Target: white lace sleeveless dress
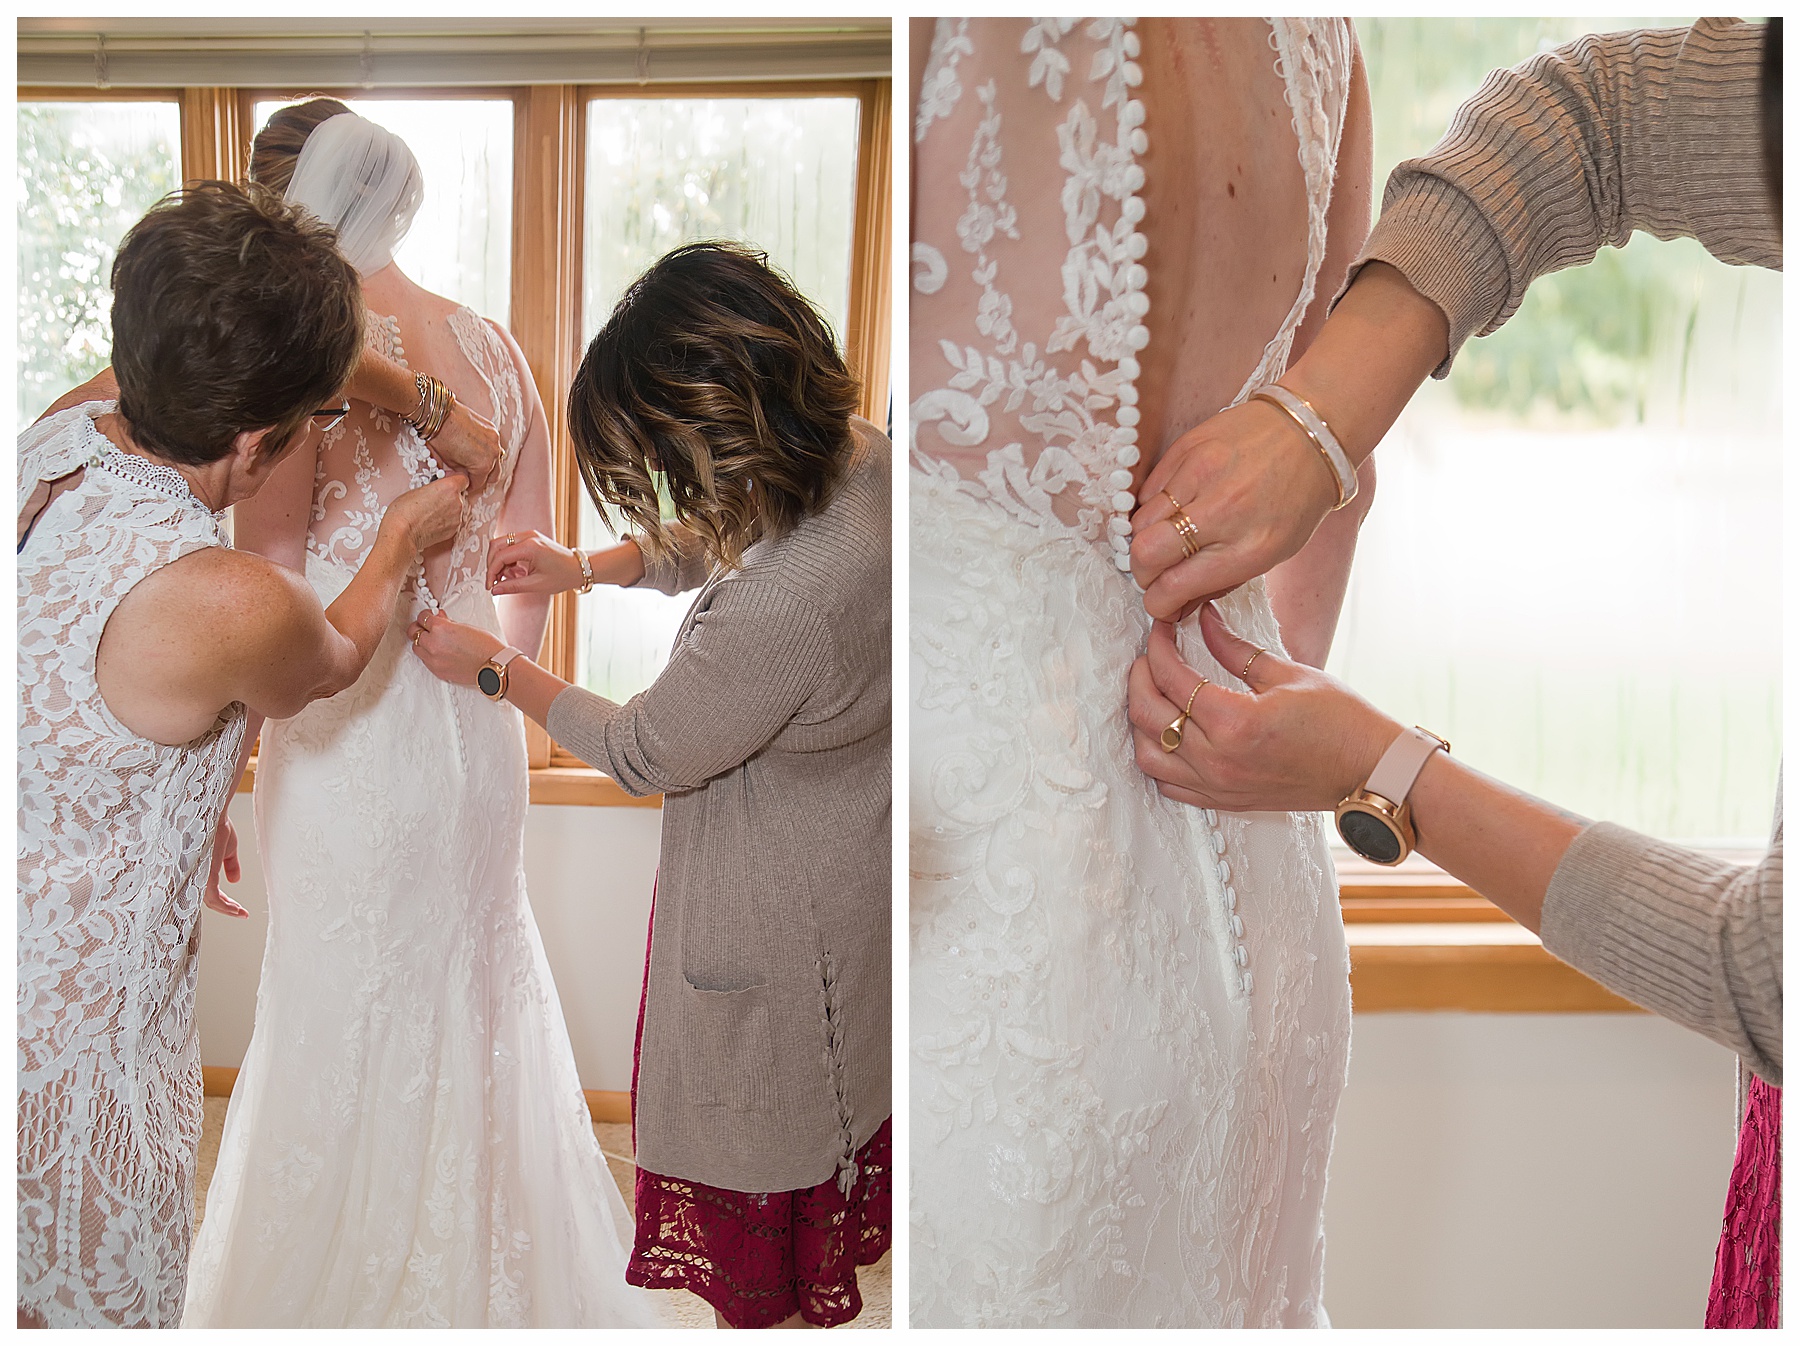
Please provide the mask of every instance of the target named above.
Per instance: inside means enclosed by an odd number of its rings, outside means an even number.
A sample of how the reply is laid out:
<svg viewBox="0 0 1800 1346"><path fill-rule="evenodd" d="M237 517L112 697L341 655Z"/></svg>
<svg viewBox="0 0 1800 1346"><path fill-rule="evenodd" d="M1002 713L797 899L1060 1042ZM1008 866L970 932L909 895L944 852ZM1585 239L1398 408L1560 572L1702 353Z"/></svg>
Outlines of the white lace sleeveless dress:
<svg viewBox="0 0 1800 1346"><path fill-rule="evenodd" d="M624 1283L630 1220L592 1133L558 999L526 894L522 847L527 804L527 753L519 712L434 677L411 652L405 631L421 607L420 583L403 592L375 658L353 688L264 728L254 799L271 915L252 1039L232 1096L192 1271L184 1326L585 1326L654 1324L661 1311L648 1294ZM358 403L352 415L323 442L307 551L307 577L327 605L344 589L373 539L386 503L432 470L417 433L386 412ZM500 634L495 605L484 584L487 543L528 425L517 369L498 334L466 308L449 321L469 368L433 370L477 410L491 415L509 449L503 473L475 497L456 540L440 606L455 619ZM402 360L397 323L371 315L371 343Z"/></svg>
<svg viewBox="0 0 1800 1346"><path fill-rule="evenodd" d="M118 603L145 577L191 551L227 545L222 521L191 494L179 474L118 450L92 424L114 404L92 403L51 416L20 435L19 510L37 485L85 468L82 480L43 510L18 557L18 1020L18 1302L53 1327L173 1327L179 1323L192 1222L203 1093L194 1006L201 902L216 824L229 795L246 716L234 704L205 735L180 746L162 746L130 732L107 709L94 678L99 638Z"/></svg>
<svg viewBox="0 0 1800 1346"><path fill-rule="evenodd" d="M1210 813L1164 800L1135 766L1125 706L1126 677L1149 626L1125 559L1136 447L1138 353L1148 342L1145 268L1183 263L1150 255L1137 226L1147 137L1131 20L1020 20L1015 50L979 51L967 21L938 20L915 130L921 162L959 167L936 182L966 201L953 236L915 239L911 322L939 338L942 366L912 369L911 634L911 1322L924 1325L1185 1326L1322 1325L1323 1193L1350 1032L1347 949L1319 816ZM1343 20L1271 20L1272 46L1292 109L1310 201L1305 285L1238 397L1282 371L1324 257L1325 213L1349 84L1352 38ZM1220 604L1237 631L1278 650L1279 636L1260 580ZM1216 682L1243 686L1210 658L1191 626L1181 633L1188 659ZM1039 331L1022 315L1059 310Z"/></svg>

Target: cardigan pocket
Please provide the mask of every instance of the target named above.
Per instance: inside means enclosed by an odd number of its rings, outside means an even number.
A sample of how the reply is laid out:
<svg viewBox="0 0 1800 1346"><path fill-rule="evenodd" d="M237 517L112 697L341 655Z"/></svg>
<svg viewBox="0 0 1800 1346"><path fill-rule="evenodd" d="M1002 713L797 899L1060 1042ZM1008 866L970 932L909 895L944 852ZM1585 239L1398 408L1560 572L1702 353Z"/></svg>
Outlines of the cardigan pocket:
<svg viewBox="0 0 1800 1346"><path fill-rule="evenodd" d="M686 1101L696 1107L722 1107L745 1112L765 1112L773 1110L775 1065L766 984L732 992L701 989L684 978L681 1044Z"/></svg>

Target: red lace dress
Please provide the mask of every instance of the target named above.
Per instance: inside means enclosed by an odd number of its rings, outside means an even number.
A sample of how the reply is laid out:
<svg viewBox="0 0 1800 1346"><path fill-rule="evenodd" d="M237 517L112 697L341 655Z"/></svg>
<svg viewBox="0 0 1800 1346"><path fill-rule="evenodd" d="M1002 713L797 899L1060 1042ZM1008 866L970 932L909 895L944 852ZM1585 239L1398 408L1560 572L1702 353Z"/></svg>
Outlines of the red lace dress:
<svg viewBox="0 0 1800 1346"><path fill-rule="evenodd" d="M891 1244L891 1118L856 1153L857 1176L847 1197L832 1179L808 1189L771 1193L743 1193L636 1169L634 1245L626 1273L628 1283L647 1288L686 1289L706 1300L733 1329L770 1327L798 1313L810 1324L827 1328L852 1321L862 1309L856 1268L877 1262ZM648 972L648 951L634 1050L633 1117Z"/></svg>
<svg viewBox="0 0 1800 1346"><path fill-rule="evenodd" d="M1781 1091L1759 1079L1752 1079L1733 1170L1706 1317L1707 1328L1771 1328L1779 1326L1780 1136Z"/></svg>

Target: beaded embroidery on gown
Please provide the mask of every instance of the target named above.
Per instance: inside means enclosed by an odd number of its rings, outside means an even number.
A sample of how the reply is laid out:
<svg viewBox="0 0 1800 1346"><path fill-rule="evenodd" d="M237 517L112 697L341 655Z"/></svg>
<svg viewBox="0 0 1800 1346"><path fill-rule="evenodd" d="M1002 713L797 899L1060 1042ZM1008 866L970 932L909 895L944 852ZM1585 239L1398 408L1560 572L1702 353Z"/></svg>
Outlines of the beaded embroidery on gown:
<svg viewBox="0 0 1800 1346"><path fill-rule="evenodd" d="M19 511L38 485L86 468L83 479L44 508L18 556L18 1302L51 1327L174 1327L179 1322L189 1246L202 1112L199 1044L194 1014L200 910L216 824L232 786L246 713L234 703L206 735L169 747L131 733L107 708L94 677L98 645L116 606L148 575L195 550L228 545L222 521L192 494L178 472L117 449L92 423L116 405L101 401L71 408L31 426L19 437Z"/></svg>
<svg viewBox="0 0 1800 1346"><path fill-rule="evenodd" d="M961 203L953 237L935 235L923 209L913 251L913 329L936 337L943 363L912 367L911 907L912 1321L916 1326L1324 1326L1322 1203L1337 1102L1345 1078L1350 1020L1347 954L1322 822L1316 815L1211 813L1164 800L1135 766L1125 707L1126 674L1149 629L1140 594L1125 569L1137 442L1137 355L1148 343L1145 268L1182 263L1154 256L1138 226L1148 138L1133 20L1016 20L1009 44L975 40L999 27L938 19L915 121L919 202ZM1323 261L1326 211L1350 79L1354 41L1344 20L1271 20L1271 48L1290 104L1308 196L1306 275L1299 295L1235 400L1282 371ZM1233 627L1261 645L1282 648L1260 580L1220 603ZM1211 659L1190 623L1181 642L1192 665L1228 687L1243 686Z"/></svg>
<svg viewBox="0 0 1800 1346"><path fill-rule="evenodd" d="M448 320L467 367L434 370L467 404L496 423L508 451L501 472L471 500L436 600L420 578L402 592L378 652L356 685L264 730L254 800L271 916L252 1040L234 1090L192 1267L184 1326L651 1326L664 1321L662 1306L624 1281L631 1220L593 1136L560 1006L526 894L523 855L528 757L519 713L438 679L409 651L406 628L428 600L457 620L500 634L495 602L485 587L486 548L528 425L518 368L499 334L464 308ZM386 411L357 403L351 416L323 439L307 546L306 576L326 605L342 591L373 540L386 504L433 470L416 432ZM397 322L370 314L371 344L404 362Z"/></svg>

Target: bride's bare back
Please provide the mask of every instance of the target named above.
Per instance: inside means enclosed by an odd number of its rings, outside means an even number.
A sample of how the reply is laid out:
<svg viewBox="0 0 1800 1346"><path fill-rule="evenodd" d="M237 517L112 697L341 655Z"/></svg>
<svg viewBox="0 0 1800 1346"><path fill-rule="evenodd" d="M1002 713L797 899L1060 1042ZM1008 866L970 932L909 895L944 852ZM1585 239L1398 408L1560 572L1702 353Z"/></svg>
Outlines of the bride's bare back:
<svg viewBox="0 0 1800 1346"><path fill-rule="evenodd" d="M1293 123L1264 19L1142 19L1143 86L1137 91L1146 106L1149 145L1143 156L1145 216L1140 228L1148 238L1149 345L1142 354L1138 385L1145 454L1139 478L1175 437L1229 404L1286 317L1302 283L1307 260L1308 198Z"/></svg>
<svg viewBox="0 0 1800 1346"><path fill-rule="evenodd" d="M930 21L914 22L913 45L934 51L930 67L916 74L913 238L940 247L945 276L915 247L915 273L936 289L914 287L911 355L915 395L951 375L941 343L947 336L963 347L979 332L999 344L1015 331L1014 356L1027 340L1043 355L1070 312L1070 253L1082 224L1104 228L1127 213L1118 176L1136 174L1128 193L1143 204L1137 232L1146 336L1128 396L1135 402L1138 460L1129 466L1133 488L1176 436L1232 402L1262 364L1270 346L1305 313L1315 319L1330 296L1307 292L1310 226L1309 185L1273 31L1262 19L1145 19L1136 24L1133 59L1142 77L1126 90L1142 107L1142 140L1134 147L1094 70L1107 61L1108 37L1095 38L1086 21L1041 38L1022 20L949 20L960 28L939 34ZM988 433L975 444L958 418L921 417L918 448L973 478L984 469L988 451L1011 437L1024 441L1026 464L1042 429L1014 422L1005 397L984 404ZM1068 369L1096 353L1067 338L1049 361ZM1367 212L1366 192L1332 199L1331 215ZM1340 128L1333 129L1322 166L1327 191ZM1350 155L1366 164L1367 133L1345 142ZM1341 271L1341 259L1313 259L1314 276ZM1094 124L1085 134L1072 105L1084 100ZM1088 282L1115 261L1099 249ZM1354 162L1344 181L1367 181ZM1359 242L1362 230L1331 230ZM1102 279L1096 312L1109 297Z"/></svg>

